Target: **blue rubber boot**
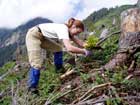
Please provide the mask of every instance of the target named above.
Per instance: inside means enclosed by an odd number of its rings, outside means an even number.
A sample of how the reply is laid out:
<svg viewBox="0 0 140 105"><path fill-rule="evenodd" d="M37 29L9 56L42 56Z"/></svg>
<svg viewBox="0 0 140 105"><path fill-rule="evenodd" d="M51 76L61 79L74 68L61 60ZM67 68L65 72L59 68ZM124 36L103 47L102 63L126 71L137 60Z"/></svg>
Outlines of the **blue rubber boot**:
<svg viewBox="0 0 140 105"><path fill-rule="evenodd" d="M61 51L59 52L55 52L54 55L54 63L56 71L56 72L60 72L58 71L63 68L63 52Z"/></svg>
<svg viewBox="0 0 140 105"><path fill-rule="evenodd" d="M31 66L29 73L28 87L28 90L32 92L33 93L39 94L38 93L37 86L38 86L40 75L40 70L36 69L32 67Z"/></svg>

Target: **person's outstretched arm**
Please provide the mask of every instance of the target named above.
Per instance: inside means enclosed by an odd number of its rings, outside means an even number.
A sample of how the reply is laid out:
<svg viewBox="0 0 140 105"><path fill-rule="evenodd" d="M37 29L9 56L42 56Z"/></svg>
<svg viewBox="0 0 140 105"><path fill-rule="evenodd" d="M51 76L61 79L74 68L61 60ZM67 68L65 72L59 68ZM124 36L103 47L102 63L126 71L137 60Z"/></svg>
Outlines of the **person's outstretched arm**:
<svg viewBox="0 0 140 105"><path fill-rule="evenodd" d="M85 54L85 49L76 47L71 44L70 42L71 41L67 39L63 39L63 42L67 50L68 51L74 53Z"/></svg>
<svg viewBox="0 0 140 105"><path fill-rule="evenodd" d="M85 48L83 47L87 44L86 43L76 37L72 37L71 40L74 42L80 47Z"/></svg>

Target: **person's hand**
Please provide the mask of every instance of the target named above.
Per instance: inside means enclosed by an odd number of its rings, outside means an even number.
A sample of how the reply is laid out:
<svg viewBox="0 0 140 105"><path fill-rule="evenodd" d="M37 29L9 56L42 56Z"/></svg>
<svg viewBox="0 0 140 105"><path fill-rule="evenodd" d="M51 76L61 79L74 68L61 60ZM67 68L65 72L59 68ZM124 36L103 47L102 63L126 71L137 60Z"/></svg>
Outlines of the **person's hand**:
<svg viewBox="0 0 140 105"><path fill-rule="evenodd" d="M92 51L85 49L85 54L86 58L87 56L91 56L92 55Z"/></svg>

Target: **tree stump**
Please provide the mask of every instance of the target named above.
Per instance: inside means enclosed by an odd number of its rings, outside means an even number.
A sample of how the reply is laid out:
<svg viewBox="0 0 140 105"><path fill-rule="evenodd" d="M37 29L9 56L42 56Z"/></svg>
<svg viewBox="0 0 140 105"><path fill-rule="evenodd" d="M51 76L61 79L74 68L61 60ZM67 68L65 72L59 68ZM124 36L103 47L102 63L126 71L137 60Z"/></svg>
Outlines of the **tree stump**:
<svg viewBox="0 0 140 105"><path fill-rule="evenodd" d="M122 12L121 15L121 33L119 41L119 48L116 55L106 64L102 67L101 68L101 69L112 70L117 69L115 68L120 67L126 65L131 65L131 62L134 58L134 54L139 51L140 47L140 9L138 8L133 8Z"/></svg>
<svg viewBox="0 0 140 105"><path fill-rule="evenodd" d="M136 7L137 6L139 9L140 7L140 0L138 0L137 3Z"/></svg>

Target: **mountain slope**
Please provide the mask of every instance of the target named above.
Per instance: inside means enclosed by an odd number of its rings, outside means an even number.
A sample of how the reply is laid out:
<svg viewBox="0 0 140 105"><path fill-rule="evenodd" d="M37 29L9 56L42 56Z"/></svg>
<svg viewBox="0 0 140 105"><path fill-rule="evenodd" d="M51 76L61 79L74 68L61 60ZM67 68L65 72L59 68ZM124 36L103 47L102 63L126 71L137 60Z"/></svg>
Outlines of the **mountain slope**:
<svg viewBox="0 0 140 105"><path fill-rule="evenodd" d="M3 68L0 68L0 74L6 74L6 71L11 69L11 72L1 81L0 90L1 91L0 98L1 96L0 104L4 105L8 105L12 103L16 104L20 103L21 105L25 104L32 105L50 105L48 104L56 105L61 104L59 105L64 105L68 104L73 105L73 104L84 105L88 104L93 105L91 104L114 105L128 105L123 99L127 98L126 101L130 101L134 104L130 104L131 105L139 105L139 97L140 83L139 79L134 79L130 81L128 79L131 75L128 76L127 69L126 67L122 68L117 68L120 70L114 71L100 71L94 68L98 68L107 62L111 58L112 54L116 53L116 50L118 46L118 42L119 34L116 35L109 38L101 45L105 49L101 51L93 51L93 56L87 57L80 56L76 58L76 67L68 64L64 64L65 70L68 70L67 74L63 75L60 73L56 73L53 63L50 59L46 62L46 66L45 70L42 70L39 84L39 88L40 96L35 96L27 92L26 85L27 87L27 73L29 68L27 62L21 62L21 67L17 69L12 69L13 67L15 63L9 63L4 65ZM95 21L94 20L86 21L89 28L88 32L89 31L96 31L95 35L98 35L98 33L101 33L103 24L110 28L111 32L115 31L120 29L119 24L120 26L120 13L114 11L121 10L122 7L117 7L113 12L108 12L101 17ZM115 26L111 23L115 16L116 21ZM68 59L70 55L64 55L64 59ZM129 98L136 98L137 104L132 101L136 100ZM60 80L60 77L63 77L66 76L65 78ZM67 76L68 72L73 74ZM100 14L97 10L97 14L100 15ZM140 62L139 58L138 61ZM73 71L74 73L70 72Z"/></svg>
<svg viewBox="0 0 140 105"><path fill-rule="evenodd" d="M1 66L8 61L15 59L15 54L14 56L16 49L17 51L17 47L24 48L24 49L19 49L25 52L25 48L26 47L21 47L25 45L25 37L28 29L31 28L31 27L41 23L48 23L52 22L51 20L44 18L38 17L29 21L24 24L21 25L14 29L2 29L1 27L0 32L0 40L1 38L0 43L0 66Z"/></svg>
<svg viewBox="0 0 140 105"><path fill-rule="evenodd" d="M91 14L83 21L86 27L88 27L89 32L90 31L94 31L92 30L98 31L99 29L102 25L107 25L105 26L110 27L112 26L112 22L114 18L115 18L117 22L120 22L120 16L121 12L129 8L135 7L135 5L123 5L123 6L112 8L106 9L108 8L103 8L99 10L94 12ZM118 24L119 26L119 23Z"/></svg>

